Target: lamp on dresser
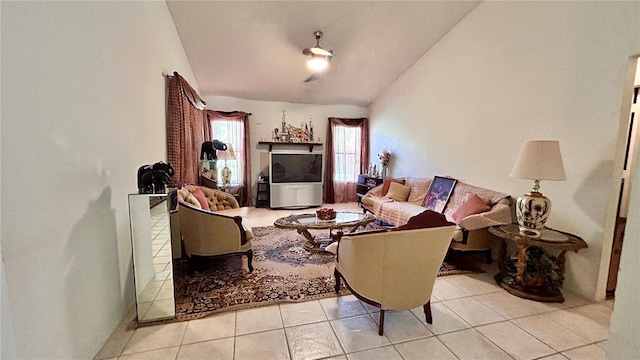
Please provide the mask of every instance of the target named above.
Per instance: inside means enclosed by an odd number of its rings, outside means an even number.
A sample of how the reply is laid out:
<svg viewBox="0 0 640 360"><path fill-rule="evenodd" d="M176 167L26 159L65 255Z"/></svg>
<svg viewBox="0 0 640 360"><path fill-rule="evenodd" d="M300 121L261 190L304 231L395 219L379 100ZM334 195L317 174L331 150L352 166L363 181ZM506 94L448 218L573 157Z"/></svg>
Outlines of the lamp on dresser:
<svg viewBox="0 0 640 360"><path fill-rule="evenodd" d="M516 216L520 231L523 235L531 237L539 237L550 215L551 201L540 192L539 180L566 180L559 142L555 140L532 140L524 143L510 175L512 177L524 179L529 179L534 181L531 192L518 197L516 205Z"/></svg>
<svg viewBox="0 0 640 360"><path fill-rule="evenodd" d="M225 165L221 172L222 182L223 180L223 187L228 186L231 182L231 178L232 172L227 166L227 160L236 160L235 152L233 148L232 144L227 144L227 151L218 151L218 160L225 160Z"/></svg>

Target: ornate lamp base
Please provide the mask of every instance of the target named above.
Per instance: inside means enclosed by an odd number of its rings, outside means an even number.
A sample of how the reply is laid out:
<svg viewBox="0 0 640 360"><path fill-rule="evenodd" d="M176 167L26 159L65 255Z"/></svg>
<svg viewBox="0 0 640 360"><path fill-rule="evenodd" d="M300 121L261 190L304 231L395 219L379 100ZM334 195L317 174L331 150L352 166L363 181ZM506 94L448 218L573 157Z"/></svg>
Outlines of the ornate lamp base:
<svg viewBox="0 0 640 360"><path fill-rule="evenodd" d="M225 187L229 185L231 181L231 171L225 164L225 166L222 170L221 175L222 177L223 187Z"/></svg>
<svg viewBox="0 0 640 360"><path fill-rule="evenodd" d="M518 197L516 205L516 216L519 226L520 231L523 235L531 237L540 237L541 233L540 232L545 226L545 224L550 215L551 203L550 199L538 192L532 191L533 192Z"/></svg>

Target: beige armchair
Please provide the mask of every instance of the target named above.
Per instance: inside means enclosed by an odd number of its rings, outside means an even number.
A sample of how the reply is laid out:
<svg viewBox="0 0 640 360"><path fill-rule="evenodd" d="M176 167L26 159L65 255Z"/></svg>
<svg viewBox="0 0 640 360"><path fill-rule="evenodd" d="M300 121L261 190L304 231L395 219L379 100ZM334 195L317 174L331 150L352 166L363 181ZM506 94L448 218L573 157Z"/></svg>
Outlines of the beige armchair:
<svg viewBox="0 0 640 360"><path fill-rule="evenodd" d="M202 256L216 256L243 253L247 255L249 271L253 271L252 260L253 256L252 245L253 236L250 230L245 227L243 223L242 210L233 196L217 190L190 185L178 190L179 210L179 226L185 254L189 257L193 255ZM194 201L192 193L201 189L210 205L210 210L202 210Z"/></svg>
<svg viewBox="0 0 640 360"><path fill-rule="evenodd" d="M336 293L340 288L342 279L354 295L363 301L381 308L379 322L379 335L383 334L385 310L408 310L422 305L428 323L432 323L430 299L437 274L446 254L455 229L454 225L445 221L442 215L429 211L415 217L426 216L438 220L430 225L411 226L414 222L410 221L404 226L393 230L354 234L339 238L335 267ZM428 228L423 226L438 226Z"/></svg>

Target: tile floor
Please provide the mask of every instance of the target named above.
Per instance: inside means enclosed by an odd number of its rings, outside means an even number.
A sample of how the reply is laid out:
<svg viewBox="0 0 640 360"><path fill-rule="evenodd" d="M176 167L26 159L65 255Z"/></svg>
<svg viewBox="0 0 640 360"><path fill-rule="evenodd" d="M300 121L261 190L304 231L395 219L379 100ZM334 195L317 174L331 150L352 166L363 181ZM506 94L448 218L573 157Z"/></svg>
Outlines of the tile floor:
<svg viewBox="0 0 640 360"><path fill-rule="evenodd" d="M400 312L387 312L385 319L385 336L377 336L378 309L363 303L352 296L337 297L302 303L282 304L223 313L198 320L130 329L128 325L136 315L134 309L129 313L100 351L96 359L350 359L604 359L613 302L593 303L566 293L564 303L541 303L514 297L496 285L492 277L498 269L494 266L487 266L487 273L437 278L432 299L433 324L426 324L421 308ZM248 220L251 226L268 226L278 217L314 210L286 210L250 209ZM338 210L358 211L356 204L331 205Z"/></svg>

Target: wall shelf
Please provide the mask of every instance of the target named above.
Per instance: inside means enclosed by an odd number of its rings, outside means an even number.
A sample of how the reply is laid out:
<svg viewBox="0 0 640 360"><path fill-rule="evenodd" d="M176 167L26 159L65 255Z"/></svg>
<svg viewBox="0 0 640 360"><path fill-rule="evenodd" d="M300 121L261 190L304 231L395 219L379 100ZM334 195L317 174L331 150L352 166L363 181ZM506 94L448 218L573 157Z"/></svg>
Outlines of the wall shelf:
<svg viewBox="0 0 640 360"><path fill-rule="evenodd" d="M275 142L261 141L257 144L264 145L268 145L269 147L269 152L271 152L274 145L288 145L309 147L309 152L312 152L314 146L322 146L322 143L312 143L290 142Z"/></svg>

